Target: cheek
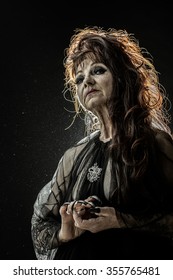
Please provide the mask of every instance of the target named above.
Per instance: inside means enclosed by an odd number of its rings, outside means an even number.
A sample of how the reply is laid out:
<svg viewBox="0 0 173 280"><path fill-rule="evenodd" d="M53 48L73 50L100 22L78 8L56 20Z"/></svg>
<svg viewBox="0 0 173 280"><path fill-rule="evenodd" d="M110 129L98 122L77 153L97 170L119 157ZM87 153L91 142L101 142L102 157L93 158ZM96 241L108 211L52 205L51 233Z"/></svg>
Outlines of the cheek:
<svg viewBox="0 0 173 280"><path fill-rule="evenodd" d="M103 85L105 90L106 96L109 96L110 97L112 93L113 89L113 85L111 80L109 81L105 81L104 85Z"/></svg>
<svg viewBox="0 0 173 280"><path fill-rule="evenodd" d="M81 93L80 89L78 89L76 90L77 98L80 104L81 103L83 105L82 93Z"/></svg>
<svg viewBox="0 0 173 280"><path fill-rule="evenodd" d="M108 74L103 77L102 78L100 81L100 83L102 87L103 91L104 91L106 96L110 96L112 94L113 88L113 78L111 73L106 73Z"/></svg>

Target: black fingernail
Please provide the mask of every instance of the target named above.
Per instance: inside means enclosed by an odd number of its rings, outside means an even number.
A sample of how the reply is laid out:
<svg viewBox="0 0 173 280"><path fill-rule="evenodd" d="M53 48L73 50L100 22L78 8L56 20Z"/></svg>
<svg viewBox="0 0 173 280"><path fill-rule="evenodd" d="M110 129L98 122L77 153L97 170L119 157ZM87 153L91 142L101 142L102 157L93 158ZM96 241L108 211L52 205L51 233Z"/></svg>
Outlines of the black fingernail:
<svg viewBox="0 0 173 280"><path fill-rule="evenodd" d="M69 202L64 202L63 205L69 205L71 203Z"/></svg>
<svg viewBox="0 0 173 280"><path fill-rule="evenodd" d="M94 207L96 208L90 208L89 211L91 213L100 213L100 208L98 207Z"/></svg>

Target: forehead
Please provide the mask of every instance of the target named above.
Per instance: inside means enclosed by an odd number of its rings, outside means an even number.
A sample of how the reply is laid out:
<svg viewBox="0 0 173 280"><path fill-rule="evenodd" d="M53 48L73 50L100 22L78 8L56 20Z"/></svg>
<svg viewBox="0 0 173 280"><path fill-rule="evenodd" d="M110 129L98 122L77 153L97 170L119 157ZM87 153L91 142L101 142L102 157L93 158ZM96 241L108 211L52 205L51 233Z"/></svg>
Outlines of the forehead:
<svg viewBox="0 0 173 280"><path fill-rule="evenodd" d="M83 69L88 68L89 68L96 63L98 63L96 61L89 58L88 58L84 59L84 60L80 62L76 68L76 74L81 71L83 71Z"/></svg>
<svg viewBox="0 0 173 280"><path fill-rule="evenodd" d="M90 65L96 63L100 63L102 62L100 57L96 56L93 52L88 52L83 55L79 56L74 63L74 73L76 74L79 69L82 69L90 64Z"/></svg>

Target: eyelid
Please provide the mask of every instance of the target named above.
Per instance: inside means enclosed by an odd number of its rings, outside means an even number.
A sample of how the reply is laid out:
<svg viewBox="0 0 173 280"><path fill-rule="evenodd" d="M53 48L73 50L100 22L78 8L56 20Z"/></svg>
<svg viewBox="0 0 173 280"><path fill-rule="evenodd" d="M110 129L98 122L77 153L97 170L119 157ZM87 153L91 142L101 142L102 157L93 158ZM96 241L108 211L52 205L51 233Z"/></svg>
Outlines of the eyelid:
<svg viewBox="0 0 173 280"><path fill-rule="evenodd" d="M92 73L96 74L94 73L98 71L103 71L103 73L107 71L107 69L105 67L101 66L97 65L99 66L95 66L91 71L91 73Z"/></svg>
<svg viewBox="0 0 173 280"><path fill-rule="evenodd" d="M82 74L78 74L80 75L76 76L75 80L75 84L78 84L79 81L85 78L84 77Z"/></svg>
<svg viewBox="0 0 173 280"><path fill-rule="evenodd" d="M90 74L93 74L91 75L95 74L95 71L102 70L105 72L107 71L107 70L106 66L105 66L101 64L96 64L92 66L90 70ZM84 79L84 75L80 73L80 74L77 75L75 80L75 84L78 84L79 81Z"/></svg>

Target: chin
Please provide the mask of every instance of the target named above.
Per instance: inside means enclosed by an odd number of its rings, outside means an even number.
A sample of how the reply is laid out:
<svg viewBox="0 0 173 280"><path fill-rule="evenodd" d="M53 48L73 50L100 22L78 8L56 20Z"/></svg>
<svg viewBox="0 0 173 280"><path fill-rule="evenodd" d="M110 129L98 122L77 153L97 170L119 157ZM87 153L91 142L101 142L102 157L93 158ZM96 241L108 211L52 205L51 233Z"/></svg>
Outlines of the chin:
<svg viewBox="0 0 173 280"><path fill-rule="evenodd" d="M104 106L105 106L105 100L104 102L101 100L95 99L94 101L94 98L88 102L85 107L87 107L85 108L93 113L96 111L100 111L100 108Z"/></svg>

